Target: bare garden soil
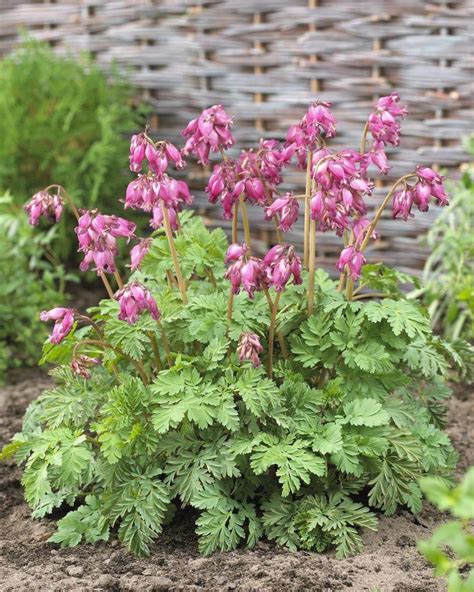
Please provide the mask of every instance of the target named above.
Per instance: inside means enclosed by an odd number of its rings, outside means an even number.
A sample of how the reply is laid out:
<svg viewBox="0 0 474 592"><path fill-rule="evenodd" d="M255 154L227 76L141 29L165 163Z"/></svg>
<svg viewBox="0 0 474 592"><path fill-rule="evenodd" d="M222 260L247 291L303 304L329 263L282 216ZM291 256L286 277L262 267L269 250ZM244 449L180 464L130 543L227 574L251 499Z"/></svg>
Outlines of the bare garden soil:
<svg viewBox="0 0 474 592"><path fill-rule="evenodd" d="M442 581L434 579L431 568L417 552L415 540L427 537L447 518L427 503L417 518L404 511L391 518L381 517L378 532L364 534L365 548L359 556L339 561L331 554L320 555L307 552L290 553L267 542L261 543L252 551L241 550L204 558L199 556L193 522L195 517L192 512L181 511L153 547L151 557L138 560L117 541L90 546L83 545L72 549L63 549L46 542L55 529L52 519L32 520L27 506L24 501L20 482L21 472L12 462L0 464L0 591L69 591L73 592L106 591L251 591L330 591L437 592L445 589ZM0 444L5 443L21 426L22 417L27 404L51 384L50 379L37 372L23 370L12 376L12 385L0 389ZM450 404L449 434L461 455L458 471L461 475L468 466L474 464L474 451L471 444L474 437L474 395L458 387Z"/></svg>

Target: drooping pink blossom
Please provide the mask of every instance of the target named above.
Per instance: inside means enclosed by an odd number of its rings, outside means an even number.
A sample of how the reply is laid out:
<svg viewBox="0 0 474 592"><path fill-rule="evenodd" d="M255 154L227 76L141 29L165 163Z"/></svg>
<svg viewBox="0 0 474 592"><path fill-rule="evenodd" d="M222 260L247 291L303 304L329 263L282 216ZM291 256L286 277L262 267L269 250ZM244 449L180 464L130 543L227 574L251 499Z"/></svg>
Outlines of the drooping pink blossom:
<svg viewBox="0 0 474 592"><path fill-rule="evenodd" d="M130 148L130 169L134 172L139 172L142 170L143 162L146 159L151 170L156 174L160 176L166 172L168 166L169 160L173 161L177 169L181 169L185 167L185 162L182 158L180 151L172 144L166 140L155 143L150 140L145 133L132 136Z"/></svg>
<svg viewBox="0 0 474 592"><path fill-rule="evenodd" d="M266 269L267 281L269 286L274 288L278 292L284 290L289 280L293 275L293 284L302 284L301 271L302 267L300 258L296 254L294 246L290 246L276 245L267 253L263 260Z"/></svg>
<svg viewBox="0 0 474 592"><path fill-rule="evenodd" d="M130 252L131 264L130 266L132 271L139 269L142 261L145 255L147 254L152 243L151 237L146 239L142 239L132 248Z"/></svg>
<svg viewBox="0 0 474 592"><path fill-rule="evenodd" d="M132 136L131 140L130 149L130 154L129 158L130 162L130 170L134 172L139 172L142 168L142 163L145 157L145 152L147 145L147 141L144 133L140 133Z"/></svg>
<svg viewBox="0 0 474 592"><path fill-rule="evenodd" d="M414 193L411 187L405 186L404 188L395 192L393 196L392 203L392 213L394 218L402 219L406 221L409 217L413 217L413 214L411 212L414 201ZM429 191L428 193L428 200L429 198Z"/></svg>
<svg viewBox="0 0 474 592"><path fill-rule="evenodd" d="M49 219L54 219L57 223L60 220L64 205L64 199L59 195L52 195L46 191L41 191L36 193L25 206L25 209L28 214L30 224L34 226L38 225L40 217L44 216Z"/></svg>
<svg viewBox="0 0 474 592"><path fill-rule="evenodd" d="M123 218L113 215L112 216L100 214L97 210L89 211L85 210L82 214L75 230L78 238L79 246L78 252L84 252L84 258L80 265L81 271L87 271L92 264L95 265L94 269L98 274L103 272L112 273L116 270L115 263L115 258L118 253L117 238L125 238L129 240L133 238L136 226L135 224Z"/></svg>
<svg viewBox="0 0 474 592"><path fill-rule="evenodd" d="M439 206L445 206L449 204L449 199L444 187L444 178L431 168L425 167L418 167L416 173L418 176L418 180L414 186L414 200L416 204L421 211L426 211L428 208L428 201L430 197L433 197Z"/></svg>
<svg viewBox="0 0 474 592"><path fill-rule="evenodd" d="M237 351L240 361L251 361L254 367L260 366L259 354L264 350L260 342L259 336L254 333L242 333L238 341Z"/></svg>
<svg viewBox="0 0 474 592"><path fill-rule="evenodd" d="M332 229L340 236L347 230L351 228L352 220L365 215L367 209L365 199L372 194L373 184L368 178L363 165L363 159L359 153L349 150L337 152L332 152L327 149L322 149L315 152L311 171L315 183L316 191L312 194L310 204L312 219L317 220L317 230L324 232Z"/></svg>
<svg viewBox="0 0 474 592"><path fill-rule="evenodd" d="M311 104L308 110L301 120L289 128L286 138L285 147L289 150L286 154L287 158L291 153L296 153L299 167L304 169L306 165L306 159L308 151L316 151L321 138L330 138L335 136L336 132L336 121L330 109L332 103L322 102L316 102Z"/></svg>
<svg viewBox="0 0 474 592"><path fill-rule="evenodd" d="M215 204L219 200L223 208L223 217L227 220L232 217L234 205L239 199L240 195L244 192L245 186L244 181L240 179L238 167L236 162L230 159L227 159L214 167L212 174L205 189L210 203Z"/></svg>
<svg viewBox="0 0 474 592"><path fill-rule="evenodd" d="M40 314L40 320L44 322L54 320L55 322L54 328L49 340L54 344L59 344L70 332L74 323L74 312L71 308L58 307L47 311L42 311Z"/></svg>
<svg viewBox="0 0 474 592"><path fill-rule="evenodd" d="M227 264L238 259L242 257L247 253L249 249L247 243L234 243L229 246L226 253L225 259L225 263Z"/></svg>
<svg viewBox="0 0 474 592"><path fill-rule="evenodd" d="M226 259L226 263L230 264L226 272L225 277L230 281L232 292L237 295L241 289L247 292L250 298L253 298L255 291L261 290L265 285L266 278L264 265L262 260L248 255L248 246L244 243L240 245L236 244L230 246L227 252Z"/></svg>
<svg viewBox="0 0 474 592"><path fill-rule="evenodd" d="M283 197L275 199L272 204L265 209L265 219L270 220L274 215L279 215L279 228L285 232L289 231L297 220L299 212L299 202L294 198L293 193L287 193Z"/></svg>
<svg viewBox="0 0 474 592"><path fill-rule="evenodd" d="M209 164L209 153L227 149L232 146L235 142L231 132L232 119L225 111L222 105L215 105L203 111L199 117L189 122L182 134L187 140L182 152L184 155L193 154L198 157L198 162L205 164Z"/></svg>
<svg viewBox="0 0 474 592"><path fill-rule="evenodd" d="M348 274L355 282L360 276L362 267L366 262L366 260L363 253L355 248L355 246L351 245L342 250L337 265L337 269L342 272L347 264Z"/></svg>
<svg viewBox="0 0 474 592"><path fill-rule="evenodd" d="M372 164L379 168L380 174L386 174L389 169L385 149L388 144L398 146L400 142L400 130L401 128L399 120L404 118L407 114L407 110L405 106L399 104L400 96L395 91L390 95L379 98L375 106L375 110L370 114L367 124L367 130L373 140L365 154L366 165Z"/></svg>
<svg viewBox="0 0 474 592"><path fill-rule="evenodd" d="M80 354L73 359L71 363L71 369L73 373L84 378L88 380L91 376L90 369L92 366L101 364L101 360L97 358L92 358L86 355Z"/></svg>
<svg viewBox="0 0 474 592"><path fill-rule="evenodd" d="M114 295L115 300L119 301L120 309L118 319L126 321L130 324L135 324L143 311L148 311L156 321L161 317L156 302L148 289L138 282L133 282L128 284Z"/></svg>

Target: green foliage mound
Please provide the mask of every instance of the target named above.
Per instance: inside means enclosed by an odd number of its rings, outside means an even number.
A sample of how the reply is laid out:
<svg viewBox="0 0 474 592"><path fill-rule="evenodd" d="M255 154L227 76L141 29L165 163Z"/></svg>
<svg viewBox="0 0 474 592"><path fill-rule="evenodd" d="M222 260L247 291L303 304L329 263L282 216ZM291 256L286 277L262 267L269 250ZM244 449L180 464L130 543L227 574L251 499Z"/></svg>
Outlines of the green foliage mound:
<svg viewBox="0 0 474 592"><path fill-rule="evenodd" d="M174 267L165 233L157 231L149 251L132 279L148 286L162 313L161 326L146 312L133 326L117 318L119 303L107 298L89 312L95 324L75 329L57 346L46 344L42 361L60 364L52 373L58 386L42 394L28 409L22 430L4 450L3 457L13 455L24 467L23 486L34 517L42 517L56 509L70 507L51 540L64 546L108 540L116 530L121 541L137 554L146 555L177 507L190 506L200 512L195 526L202 554L244 546L250 548L263 536L293 550L304 549L321 552L334 546L340 558L362 549L361 529L377 529L377 514L392 514L402 506L415 513L421 509L420 477L434 475L448 484L457 455L444 431L445 401L451 392L442 381L450 363L463 364L453 348L432 333L429 316L416 302L407 300L397 286L397 273L382 266L365 266L363 284L376 290L382 281L389 296L382 300L348 301L323 271L315 272L315 311L307 317L305 298L309 277L304 271L302 286L288 286L281 296L276 329L289 350L286 360L277 341L272 379L262 367L239 361L235 348L242 331L257 333L266 352L270 315L265 296L260 291L252 301L245 293L234 296L232 320L227 320L228 283L224 278L224 255L227 244L222 230L207 231L200 219L184 213L175 243L190 302L184 304L173 282L166 282L166 271ZM89 380L73 373L68 365L79 352L102 358L102 365L91 368ZM159 369L157 353L162 361L169 357L170 366Z"/></svg>

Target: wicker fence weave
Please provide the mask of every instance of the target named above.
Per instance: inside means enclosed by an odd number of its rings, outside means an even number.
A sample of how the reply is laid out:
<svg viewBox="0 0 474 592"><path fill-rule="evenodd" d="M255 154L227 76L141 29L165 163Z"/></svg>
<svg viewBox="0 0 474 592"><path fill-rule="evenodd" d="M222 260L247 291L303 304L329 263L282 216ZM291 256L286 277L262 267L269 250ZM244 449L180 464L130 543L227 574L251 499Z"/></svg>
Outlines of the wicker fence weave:
<svg viewBox="0 0 474 592"><path fill-rule="evenodd" d="M128 69L142 97L154 107L153 127L158 135L176 140L185 123L208 105L220 102L235 118L235 133L240 148L250 147L261 137L282 138L288 126L301 117L308 103L315 98L332 101L340 126L333 146L357 146L365 119L376 97L397 89L409 107L410 115L403 126L402 147L394 153L389 179L413 169L413 164L437 164L453 171L468 158L461 145L461 137L473 132L471 25L474 7L470 0L451 1L393 0L187 0L0 0L0 53L8 53L18 41L17 28L26 28L38 38L49 41L59 52L89 50L106 69L113 61ZM412 272L422 266L425 254L419 238L437 214L434 208L428 215L421 215L406 223L385 217L380 226L383 238L369 253L375 260L383 250L385 260ZM319 241L319 262L333 266L340 241L327 235ZM251 211L263 241L272 241L272 228L263 221L260 209ZM221 224L219 208L211 208L197 190L197 204L205 210L211 223ZM303 186L302 174L294 169L287 176L287 187ZM187 170L195 185L202 188L206 176L196 167ZM288 240L301 244L301 225L288 235ZM379 186L374 203L378 202L383 188Z"/></svg>

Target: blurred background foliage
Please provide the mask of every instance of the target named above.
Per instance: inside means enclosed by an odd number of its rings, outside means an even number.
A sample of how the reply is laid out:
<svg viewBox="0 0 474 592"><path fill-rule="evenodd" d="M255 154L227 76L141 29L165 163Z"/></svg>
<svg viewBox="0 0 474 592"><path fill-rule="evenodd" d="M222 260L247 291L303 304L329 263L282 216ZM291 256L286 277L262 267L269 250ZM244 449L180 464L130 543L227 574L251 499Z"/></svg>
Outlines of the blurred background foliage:
<svg viewBox="0 0 474 592"><path fill-rule="evenodd" d="M426 241L431 251L425 265L422 278L423 287L412 294L423 299L429 310L434 328L452 341L462 338L472 341L474 337L473 321L474 317L474 162L462 166L462 176L459 182L449 187L450 205L442 211L426 237ZM474 156L474 136L465 142L469 152Z"/></svg>
<svg viewBox="0 0 474 592"><path fill-rule="evenodd" d="M66 273L63 265L55 258L50 249L57 227L52 227L48 232L40 233L29 225L26 215L19 206L15 205L11 195L5 194L0 197L0 384L4 381L5 373L8 369L37 364L41 353L41 346L48 333L48 329L39 319L39 311L59 306L65 302L64 286L66 281L75 281L75 277Z"/></svg>
<svg viewBox="0 0 474 592"><path fill-rule="evenodd" d="M124 77L113 71L109 77L85 54L79 59L55 55L48 45L27 38L12 54L1 61L0 69L0 189L11 191L15 203L22 205L36 192L52 183L63 185L80 206L111 211L120 207L118 200L124 197L126 186L130 179L127 159L130 133L143 126L145 107L133 105L133 90ZM57 239L61 240L65 260L75 249L63 224Z"/></svg>

